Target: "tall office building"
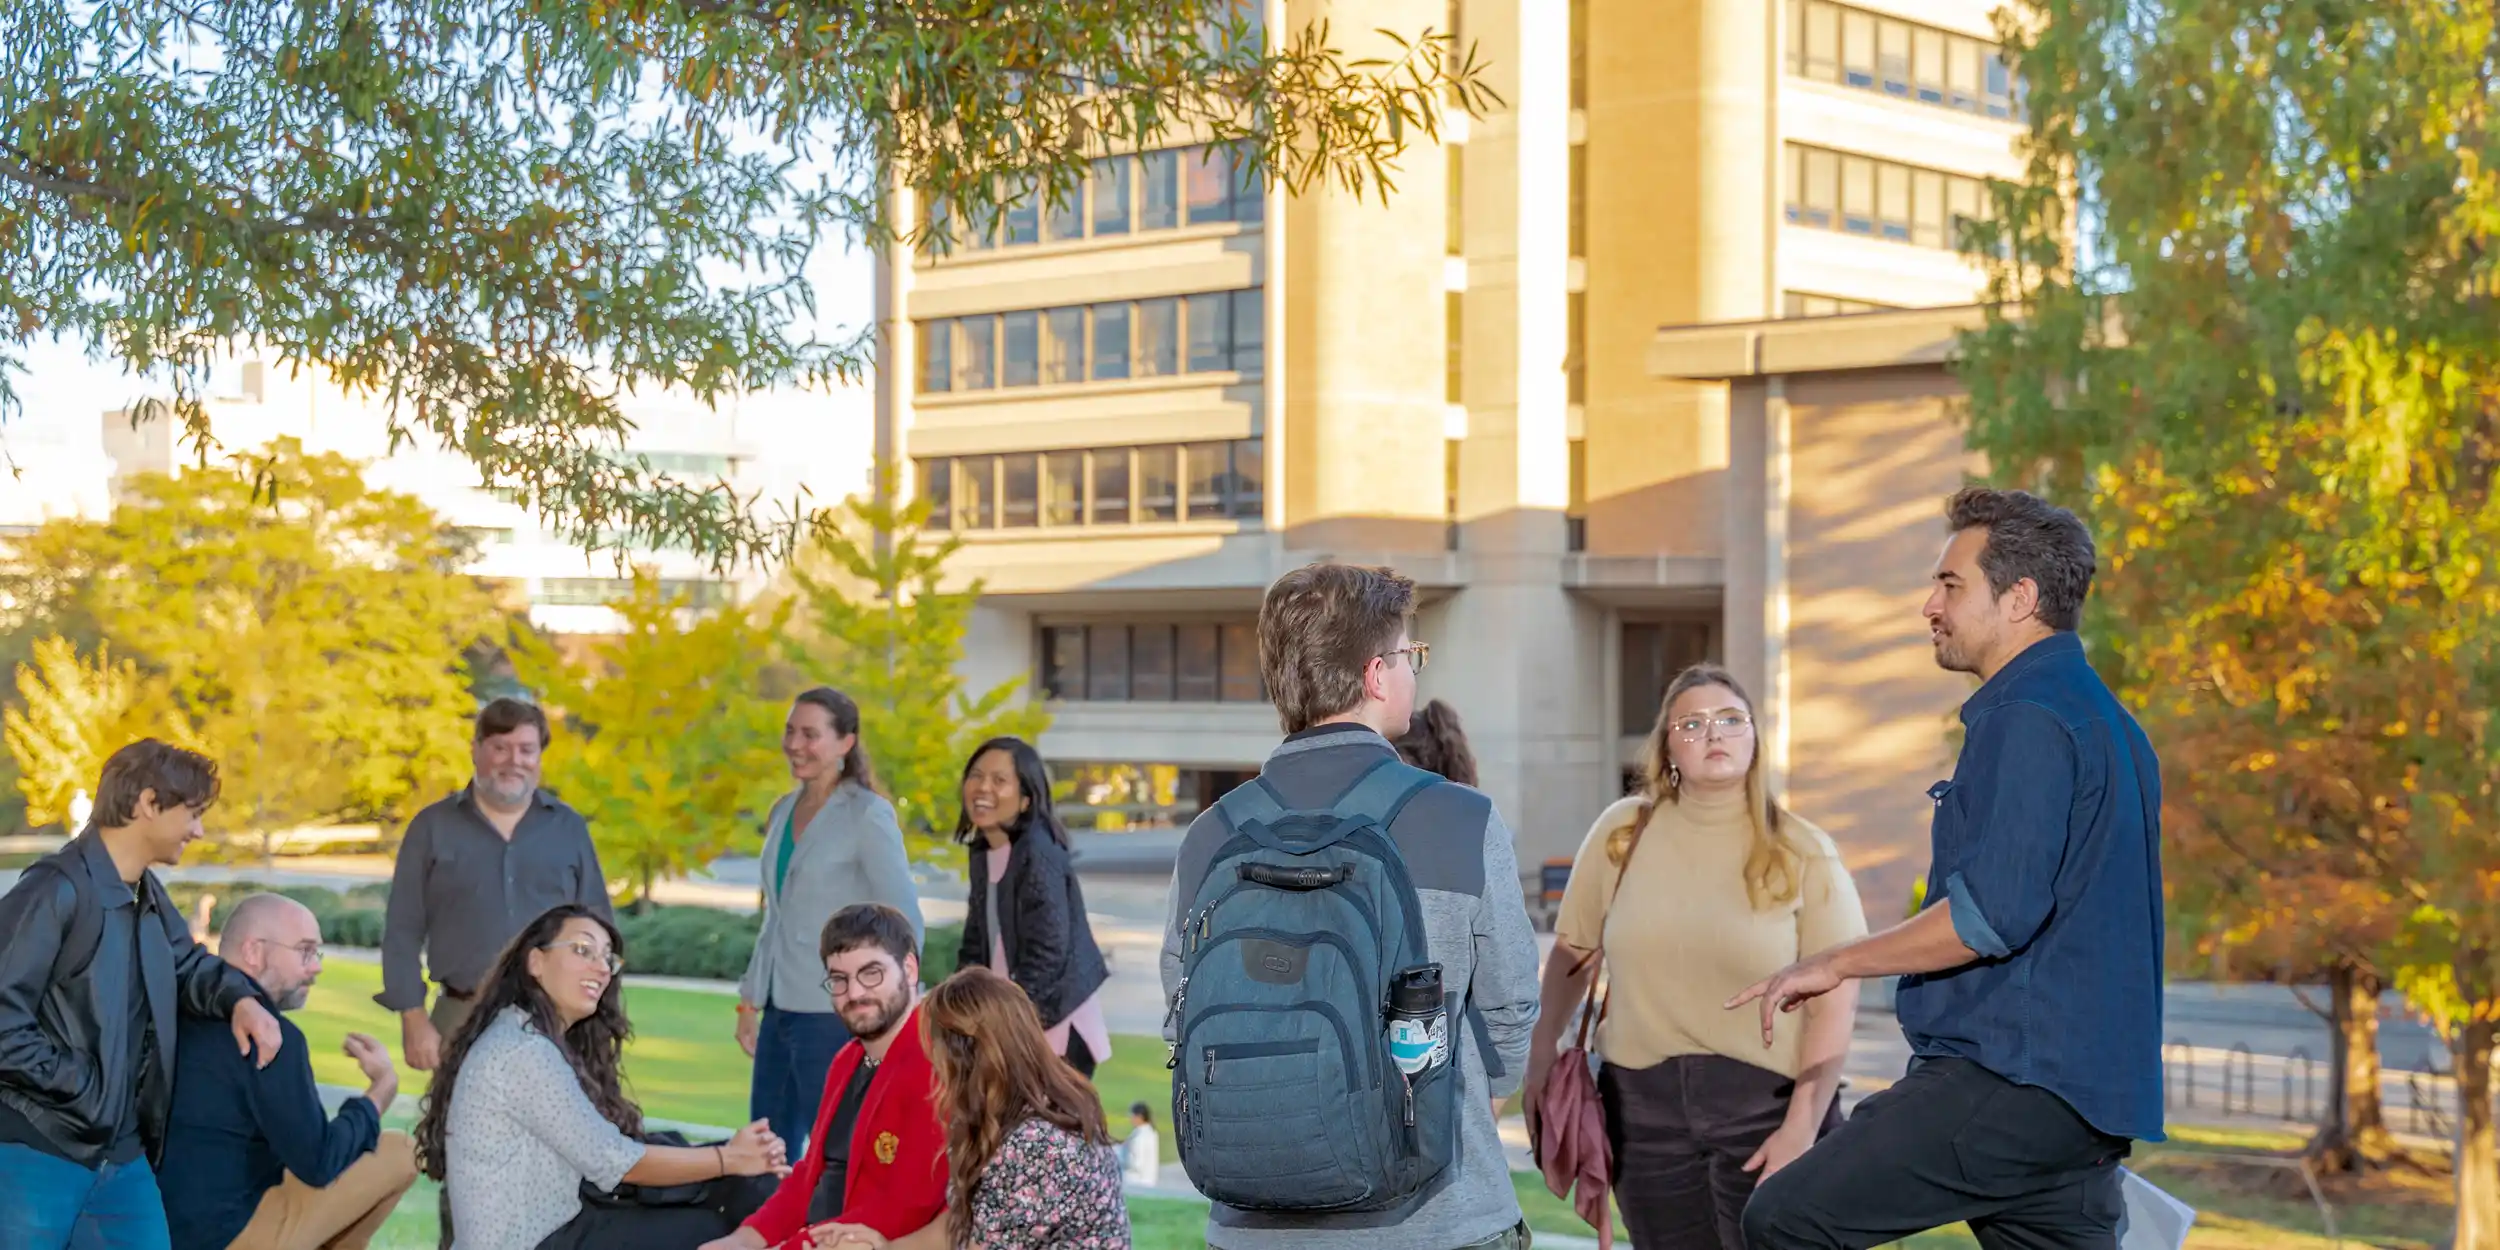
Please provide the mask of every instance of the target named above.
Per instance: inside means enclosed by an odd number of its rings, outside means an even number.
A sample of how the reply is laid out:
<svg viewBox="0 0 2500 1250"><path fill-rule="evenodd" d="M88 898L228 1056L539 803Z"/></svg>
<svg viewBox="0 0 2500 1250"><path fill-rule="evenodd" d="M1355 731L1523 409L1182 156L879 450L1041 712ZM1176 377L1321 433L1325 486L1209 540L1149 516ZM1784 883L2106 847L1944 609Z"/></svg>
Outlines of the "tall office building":
<svg viewBox="0 0 2500 1250"><path fill-rule="evenodd" d="M1079 202L1014 210L953 253L882 256L880 446L914 463L913 486L966 541L953 576L983 583L964 669L979 687L1019 681L1055 714L1042 750L1080 785L1078 812L1107 825L1180 820L1258 765L1280 736L1258 676L1253 619L1263 588L1282 571L1319 558L1391 564L1419 580L1425 603L1416 633L1434 645L1422 688L1462 711L1489 791L1518 833L1523 867L1572 852L1596 811L1620 791L1673 671L1708 656L1758 676L1774 777L1790 765L1764 629L1779 630L1780 527L1761 525L1761 482L1731 482L1728 385L1657 377L1648 358L1660 327L1971 303L1982 279L1953 249L1956 219L1984 213L1983 178L2018 175L2016 100L1981 0L1279 0L1265 12L1270 30L1327 19L1348 56L1373 52L1359 32L1453 27L1478 50L1504 106L1403 157L1386 204L1325 189L1291 197L1236 175L1225 154L1194 145L1103 155Z"/></svg>

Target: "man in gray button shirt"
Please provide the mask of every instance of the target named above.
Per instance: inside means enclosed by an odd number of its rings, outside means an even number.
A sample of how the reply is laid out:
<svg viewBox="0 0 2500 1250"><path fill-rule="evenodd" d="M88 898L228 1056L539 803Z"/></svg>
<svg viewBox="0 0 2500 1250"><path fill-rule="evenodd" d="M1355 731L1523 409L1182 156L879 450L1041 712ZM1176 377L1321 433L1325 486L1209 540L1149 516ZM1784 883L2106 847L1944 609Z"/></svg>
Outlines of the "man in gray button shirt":
<svg viewBox="0 0 2500 1250"><path fill-rule="evenodd" d="M541 754L549 739L548 723L541 709L516 699L498 698L479 711L473 741L474 780L469 786L426 807L412 820L400 847L387 906L382 956L385 986L375 1001L403 1018L403 1054L412 1068L430 1072L439 1061L444 1046L468 1015L471 996L503 947L535 918L556 905L575 901L612 916L604 878L583 816L539 788ZM442 990L428 1012L426 972Z"/></svg>

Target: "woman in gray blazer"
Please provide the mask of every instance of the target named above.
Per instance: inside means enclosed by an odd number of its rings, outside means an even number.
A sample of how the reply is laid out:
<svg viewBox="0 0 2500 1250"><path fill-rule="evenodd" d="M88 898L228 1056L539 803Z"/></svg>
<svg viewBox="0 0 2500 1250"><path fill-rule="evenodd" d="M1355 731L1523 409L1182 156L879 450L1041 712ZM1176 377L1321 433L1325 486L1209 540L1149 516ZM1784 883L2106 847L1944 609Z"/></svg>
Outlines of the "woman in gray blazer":
<svg viewBox="0 0 2500 1250"><path fill-rule="evenodd" d="M849 696L821 686L798 694L784 729L783 749L799 789L775 802L767 821L762 863L763 924L741 983L736 1036L753 1061L749 1119L765 1119L799 1154L817 1116L822 1089L835 1054L852 1037L823 988L825 974L818 952L821 930L835 912L854 903L875 902L894 907L910 918L918 939L923 921L895 810L881 793L859 736L860 712Z"/></svg>

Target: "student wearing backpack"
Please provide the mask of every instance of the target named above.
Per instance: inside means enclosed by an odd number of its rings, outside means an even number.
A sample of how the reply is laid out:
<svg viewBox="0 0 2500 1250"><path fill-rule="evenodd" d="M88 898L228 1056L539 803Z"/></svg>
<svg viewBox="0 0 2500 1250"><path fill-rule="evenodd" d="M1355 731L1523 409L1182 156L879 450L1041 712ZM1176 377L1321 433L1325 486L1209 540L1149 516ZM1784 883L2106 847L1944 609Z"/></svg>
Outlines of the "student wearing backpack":
<svg viewBox="0 0 2500 1250"><path fill-rule="evenodd" d="M204 756L148 738L117 750L104 765L89 826L65 847L30 866L0 901L0 1245L12 1250L165 1250L170 1238L155 1168L163 1159L176 1059L178 1013L230 1021L237 1050L264 1068L277 1056L283 1035L250 979L199 946L151 866L174 863L201 831L200 815L219 793L216 764Z"/></svg>
<svg viewBox="0 0 2500 1250"><path fill-rule="evenodd" d="M1161 962L1175 1072L1171 1129L1190 1180L1214 1202L1205 1238L1215 1250L1449 1250L1524 1247L1526 1238L1494 1111L1519 1086L1537 1013L1536 943L1528 920L1510 834L1484 794L1403 763L1389 737L1407 731L1427 646L1408 637L1414 583L1388 569L1320 563L1289 573L1269 589L1260 613L1262 669L1287 736L1254 782L1238 787L1193 821L1180 850Z"/></svg>

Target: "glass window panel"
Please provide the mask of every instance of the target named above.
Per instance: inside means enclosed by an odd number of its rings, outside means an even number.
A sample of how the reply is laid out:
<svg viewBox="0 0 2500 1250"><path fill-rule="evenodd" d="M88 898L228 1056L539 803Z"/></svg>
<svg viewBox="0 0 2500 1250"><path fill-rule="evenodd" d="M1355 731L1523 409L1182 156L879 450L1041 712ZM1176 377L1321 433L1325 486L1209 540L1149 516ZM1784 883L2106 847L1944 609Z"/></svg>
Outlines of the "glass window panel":
<svg viewBox="0 0 2500 1250"><path fill-rule="evenodd" d="M1130 376L1130 306L1123 303L1093 305L1092 310L1092 344L1091 377L1097 380L1125 379Z"/></svg>
<svg viewBox="0 0 2500 1250"><path fill-rule="evenodd" d="M1824 150L1807 149L1802 162L1807 224L1829 228L1839 207L1840 162L1837 154Z"/></svg>
<svg viewBox="0 0 2500 1250"><path fill-rule="evenodd" d="M1920 170L1913 174L1912 243L1923 247L1938 248L1947 246L1949 241L1945 227L1946 211L1944 192L1945 175L1932 171Z"/></svg>
<svg viewBox="0 0 2500 1250"><path fill-rule="evenodd" d="M988 529L994 525L996 456L980 456L960 458L957 482L956 506L957 528Z"/></svg>
<svg viewBox="0 0 2500 1250"><path fill-rule="evenodd" d="M1463 291L1446 291L1444 300L1445 320L1445 403L1456 404L1463 402L1463 370L1464 352Z"/></svg>
<svg viewBox="0 0 2500 1250"><path fill-rule="evenodd" d="M1084 519L1083 507L1085 480L1084 453L1079 450L1047 453L1043 458L1043 508L1042 523L1051 526L1080 526Z"/></svg>
<svg viewBox="0 0 2500 1250"><path fill-rule="evenodd" d="M1247 224L1263 221L1265 198L1264 176L1259 166L1253 161L1242 159L1232 169L1232 211L1234 220Z"/></svg>
<svg viewBox="0 0 2500 1250"><path fill-rule="evenodd" d="M1854 233L1870 233L1874 232L1875 194L1875 176L1873 162L1861 157L1842 157L1840 162L1841 172L1841 223L1844 230Z"/></svg>
<svg viewBox="0 0 2500 1250"><path fill-rule="evenodd" d="M2001 55L1987 55L1983 63L1986 75L1985 96L1985 110L1988 117L2007 118L2011 116L2012 74Z"/></svg>
<svg viewBox="0 0 2500 1250"><path fill-rule="evenodd" d="M1001 456L1003 482L1001 514L1003 526L1007 528L1029 528L1038 524L1040 488L1039 456L1033 453L1019 453Z"/></svg>
<svg viewBox="0 0 2500 1250"><path fill-rule="evenodd" d="M1131 626L1131 677L1129 697L1133 701L1167 702L1172 700L1174 688L1174 627L1167 624Z"/></svg>
<svg viewBox="0 0 2500 1250"><path fill-rule="evenodd" d="M1054 205L1045 204L1042 230L1044 241L1059 242L1084 239L1087 218L1084 201L1085 186L1080 182L1067 190L1060 202Z"/></svg>
<svg viewBox="0 0 2500 1250"><path fill-rule="evenodd" d="M1130 450L1122 448L1096 450L1088 453L1092 477L1092 521L1096 524L1126 524L1131 518L1132 471Z"/></svg>
<svg viewBox="0 0 2500 1250"><path fill-rule="evenodd" d="M1948 246L1959 246L1959 223L1963 220L1976 220L1980 214L1980 184L1973 180L1949 176L1947 180Z"/></svg>
<svg viewBox="0 0 2500 1250"><path fill-rule="evenodd" d="M1446 163L1445 178L1445 254L1455 256L1464 255L1464 162L1465 144L1451 144L1444 147Z"/></svg>
<svg viewBox="0 0 2500 1250"><path fill-rule="evenodd" d="M1980 111L1980 86L1983 72L1982 63L1991 56L1986 45L1958 36L1947 36L1947 50L1946 81L1949 107L1966 112Z"/></svg>
<svg viewBox="0 0 2500 1250"><path fill-rule="evenodd" d="M1578 257L1586 256L1586 144L1570 145L1567 161L1568 195L1567 215L1568 255Z"/></svg>
<svg viewBox="0 0 2500 1250"><path fill-rule="evenodd" d="M1040 367L1040 313L1027 310L1003 315L1002 386L1009 387L1031 386L1038 383Z"/></svg>
<svg viewBox="0 0 2500 1250"><path fill-rule="evenodd" d="M1124 235L1131 230L1131 182L1132 158L1123 156L1093 161L1091 170L1090 211L1092 233L1096 236Z"/></svg>
<svg viewBox="0 0 2500 1250"><path fill-rule="evenodd" d="M917 327L917 344L921 366L921 389L926 392L943 392L950 389L952 378L951 352L953 325L951 320L922 321Z"/></svg>
<svg viewBox="0 0 2500 1250"><path fill-rule="evenodd" d="M1177 664L1176 699L1186 702L1213 702L1218 699L1221 683L1219 656L1218 627L1212 624L1183 624L1177 628Z"/></svg>
<svg viewBox="0 0 2500 1250"><path fill-rule="evenodd" d="M1916 98L1925 103L1943 105L1946 101L1946 34L1933 28L1919 27L1913 29L1912 50Z"/></svg>
<svg viewBox="0 0 2500 1250"><path fill-rule="evenodd" d="M1191 225L1231 220L1233 175L1228 154L1224 149L1210 146L1187 149L1183 154L1188 220Z"/></svg>
<svg viewBox="0 0 2500 1250"><path fill-rule="evenodd" d="M1802 73L1805 43L1804 36L1804 16L1808 0L1787 0L1785 36L1786 41L1785 64L1787 72L1793 75Z"/></svg>
<svg viewBox="0 0 2500 1250"><path fill-rule="evenodd" d="M1085 699L1086 630L1080 626L1053 626L1042 629L1042 686L1045 699Z"/></svg>
<svg viewBox="0 0 2500 1250"><path fill-rule="evenodd" d="M996 318L984 315L958 318L956 390L991 390L996 384Z"/></svg>
<svg viewBox="0 0 2500 1250"><path fill-rule="evenodd" d="M1139 161L1143 200L1139 228L1148 230L1173 228L1180 224L1179 196L1180 154L1174 149L1141 154Z"/></svg>
<svg viewBox="0 0 2500 1250"><path fill-rule="evenodd" d="M931 525L950 529L954 523L953 504L953 461L946 458L927 458L919 461L918 495L928 506Z"/></svg>
<svg viewBox="0 0 2500 1250"><path fill-rule="evenodd" d="M1852 10L1843 10L1841 16L1841 41L1843 81L1851 87L1871 88L1877 86L1875 19L1874 15Z"/></svg>
<svg viewBox="0 0 2500 1250"><path fill-rule="evenodd" d="M1184 316L1187 344L1186 368L1190 372L1211 372L1231 369L1230 318L1231 299L1228 292L1189 296L1185 302Z"/></svg>
<svg viewBox="0 0 2500 1250"><path fill-rule="evenodd" d="M1174 298L1140 300L1136 306L1137 322L1135 376L1142 377L1169 376L1178 372L1179 358L1179 301Z"/></svg>
<svg viewBox="0 0 2500 1250"><path fill-rule="evenodd" d="M1263 515L1263 487L1264 475L1263 442L1257 438L1232 442L1230 503L1232 515L1237 519L1258 521Z"/></svg>
<svg viewBox="0 0 2500 1250"><path fill-rule="evenodd" d="M1236 623L1220 626L1219 641L1222 681L1220 697L1224 702L1259 702L1267 698L1261 673L1259 646L1255 624Z"/></svg>
<svg viewBox="0 0 2500 1250"><path fill-rule="evenodd" d="M1806 15L1805 43L1806 49L1804 75L1817 81L1840 82L1840 12L1835 6L1816 0L1809 0Z"/></svg>
<svg viewBox="0 0 2500 1250"><path fill-rule="evenodd" d="M1216 519L1226 515L1225 495L1229 473L1229 443L1202 443L1190 445L1186 450L1187 518L1193 520Z"/></svg>
<svg viewBox="0 0 2500 1250"><path fill-rule="evenodd" d="M1910 198L1911 170L1905 166L1880 162L1877 167L1878 180L1878 215L1882 237L1896 241L1908 241L1910 234Z"/></svg>
<svg viewBox="0 0 2500 1250"><path fill-rule="evenodd" d="M1080 382L1085 379L1085 353L1084 310L1081 306L1049 309L1043 315L1040 376L1041 384L1052 385Z"/></svg>
<svg viewBox="0 0 2500 1250"><path fill-rule="evenodd" d="M962 225L962 244L966 250L985 250L995 246L999 216L995 206L974 206L966 215Z"/></svg>
<svg viewBox="0 0 2500 1250"><path fill-rule="evenodd" d="M1094 625L1087 628L1087 697L1097 701L1126 701L1129 697L1129 632L1126 626Z"/></svg>
<svg viewBox="0 0 2500 1250"><path fill-rule="evenodd" d="M1248 288L1231 293L1230 325L1232 338L1232 369L1245 374L1260 373L1263 369L1264 321L1262 288Z"/></svg>
<svg viewBox="0 0 2500 1250"><path fill-rule="evenodd" d="M1906 23L1885 19L1877 22L1878 63L1883 89L1887 94L1904 97L1910 95L1910 28Z"/></svg>
<svg viewBox="0 0 2500 1250"><path fill-rule="evenodd" d="M1175 446L1156 446L1137 449L1140 506L1137 519L1147 522L1169 522L1179 519L1179 448Z"/></svg>
<svg viewBox="0 0 2500 1250"><path fill-rule="evenodd" d="M1039 243L1042 196L1037 187L1027 192L1005 212L1002 244L1010 246Z"/></svg>

